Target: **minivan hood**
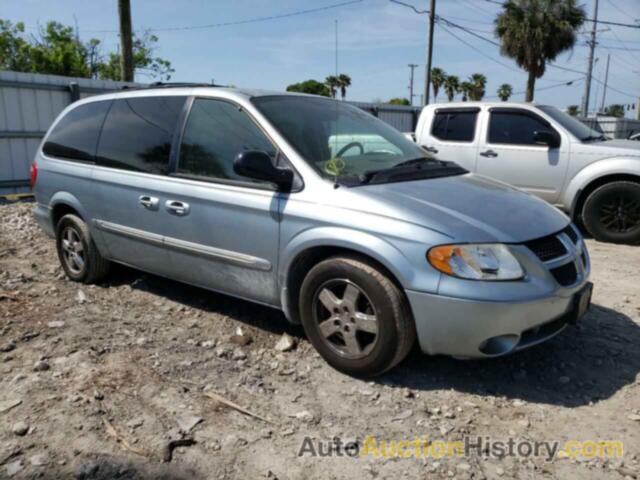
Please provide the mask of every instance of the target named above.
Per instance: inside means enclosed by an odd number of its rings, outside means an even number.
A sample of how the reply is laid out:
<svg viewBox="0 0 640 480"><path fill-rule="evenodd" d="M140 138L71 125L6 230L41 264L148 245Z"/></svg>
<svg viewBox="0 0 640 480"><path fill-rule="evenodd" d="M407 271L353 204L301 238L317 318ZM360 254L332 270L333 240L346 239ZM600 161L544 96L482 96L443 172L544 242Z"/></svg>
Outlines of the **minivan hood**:
<svg viewBox="0 0 640 480"><path fill-rule="evenodd" d="M538 198L501 182L475 174L468 174L442 178L369 185L351 189L361 196L365 196L367 201L360 203L367 205L370 212L389 215L448 235L458 242L494 242L517 243L545 236L561 230L568 225L569 219L553 206Z"/></svg>

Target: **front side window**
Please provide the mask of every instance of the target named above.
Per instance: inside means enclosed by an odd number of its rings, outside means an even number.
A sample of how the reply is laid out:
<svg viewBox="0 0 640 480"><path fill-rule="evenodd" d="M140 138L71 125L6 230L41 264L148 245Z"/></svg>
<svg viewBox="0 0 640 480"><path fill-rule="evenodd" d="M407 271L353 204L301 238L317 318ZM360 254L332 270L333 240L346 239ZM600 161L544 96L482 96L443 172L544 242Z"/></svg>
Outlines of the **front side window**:
<svg viewBox="0 0 640 480"><path fill-rule="evenodd" d="M386 169L418 159L423 159L428 156L425 151L407 139L404 135L378 119L356 107L342 102L327 99L292 95L255 96L251 101L307 162L323 177L333 179L347 177L357 178L371 171Z"/></svg>
<svg viewBox="0 0 640 480"><path fill-rule="evenodd" d="M173 136L186 97L180 96L166 97L153 96L118 99L114 101L105 121L100 138L97 155L97 164L104 166L147 173L162 174L167 173Z"/></svg>
<svg viewBox="0 0 640 480"><path fill-rule="evenodd" d="M461 142L472 142L475 136L476 124L478 113L478 109L468 110L461 110L445 109L436 111L433 120L431 133L434 137L444 141Z"/></svg>
<svg viewBox="0 0 640 480"><path fill-rule="evenodd" d="M536 131L550 131L551 127L545 120L533 114L526 112L504 111L492 111L490 114L490 119L488 137L488 142L494 144L532 145L541 146L535 141L534 136Z"/></svg>
<svg viewBox="0 0 640 480"><path fill-rule="evenodd" d="M217 179L259 183L266 183L236 174L233 169L234 159L242 152L252 150L266 152L273 160L276 155L276 149L252 119L238 106L223 100L196 98L193 104L184 131L178 162L178 174Z"/></svg>
<svg viewBox="0 0 640 480"><path fill-rule="evenodd" d="M100 129L110 105L111 101L97 101L81 105L68 112L56 125L48 137L43 147L43 151L46 155L73 160L94 161Z"/></svg>

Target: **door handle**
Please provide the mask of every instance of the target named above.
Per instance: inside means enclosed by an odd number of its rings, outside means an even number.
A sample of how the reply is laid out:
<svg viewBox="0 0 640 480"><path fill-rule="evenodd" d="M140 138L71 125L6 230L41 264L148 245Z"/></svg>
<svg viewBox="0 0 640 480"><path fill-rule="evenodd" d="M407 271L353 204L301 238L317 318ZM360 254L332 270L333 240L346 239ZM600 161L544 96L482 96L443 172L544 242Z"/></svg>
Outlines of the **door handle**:
<svg viewBox="0 0 640 480"><path fill-rule="evenodd" d="M159 202L158 198L147 195L140 195L138 201L139 199L139 204L146 208L146 209L153 210L157 210Z"/></svg>
<svg viewBox="0 0 640 480"><path fill-rule="evenodd" d="M480 152L480 155L486 157L497 157L498 155L496 152L490 149L489 150L482 152Z"/></svg>
<svg viewBox="0 0 640 480"><path fill-rule="evenodd" d="M169 213L180 216L184 216L188 214L190 210L190 207L188 203L179 201L171 200L165 202L165 207Z"/></svg>
<svg viewBox="0 0 640 480"><path fill-rule="evenodd" d="M438 153L438 149L434 148L436 147L428 146L423 146L424 150L425 150L430 153L436 154Z"/></svg>

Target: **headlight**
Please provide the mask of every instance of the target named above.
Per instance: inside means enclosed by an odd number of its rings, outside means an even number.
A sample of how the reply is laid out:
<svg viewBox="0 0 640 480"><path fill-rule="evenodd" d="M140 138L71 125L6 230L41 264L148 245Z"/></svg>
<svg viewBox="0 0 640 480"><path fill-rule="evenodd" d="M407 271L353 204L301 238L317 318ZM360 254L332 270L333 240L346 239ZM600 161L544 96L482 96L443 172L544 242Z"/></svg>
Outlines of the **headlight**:
<svg viewBox="0 0 640 480"><path fill-rule="evenodd" d="M427 254L427 259L432 266L443 273L460 278L478 280L516 280L525 276L522 267L506 245L500 244L461 244L459 245L444 245L431 248Z"/></svg>

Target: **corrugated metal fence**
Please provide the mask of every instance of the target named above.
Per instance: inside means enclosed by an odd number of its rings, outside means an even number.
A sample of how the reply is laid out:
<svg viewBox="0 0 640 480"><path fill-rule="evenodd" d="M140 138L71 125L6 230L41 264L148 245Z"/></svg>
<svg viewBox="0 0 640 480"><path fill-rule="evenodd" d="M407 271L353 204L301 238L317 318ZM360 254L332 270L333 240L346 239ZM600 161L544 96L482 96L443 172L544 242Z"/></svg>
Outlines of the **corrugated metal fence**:
<svg viewBox="0 0 640 480"><path fill-rule="evenodd" d="M41 139L52 122L65 107L77 99L97 94L121 89L125 85L138 86L139 84L57 76L0 71L0 194L29 192L29 173L30 165ZM374 114L400 131L413 131L419 112L418 108L393 105L351 102L361 108Z"/></svg>
<svg viewBox="0 0 640 480"><path fill-rule="evenodd" d="M29 173L30 165L41 139L52 122L65 107L77 99L122 88L127 83L78 78L0 71L0 194L29 192Z"/></svg>

